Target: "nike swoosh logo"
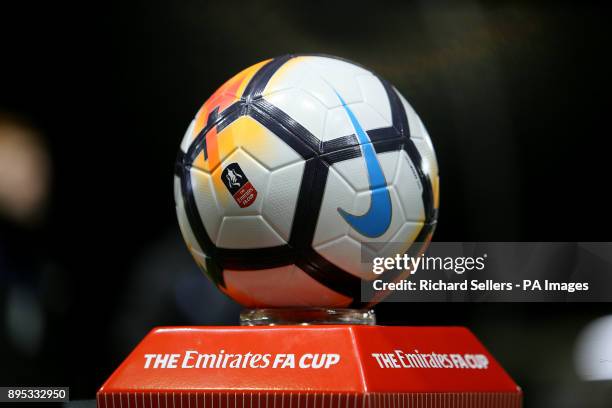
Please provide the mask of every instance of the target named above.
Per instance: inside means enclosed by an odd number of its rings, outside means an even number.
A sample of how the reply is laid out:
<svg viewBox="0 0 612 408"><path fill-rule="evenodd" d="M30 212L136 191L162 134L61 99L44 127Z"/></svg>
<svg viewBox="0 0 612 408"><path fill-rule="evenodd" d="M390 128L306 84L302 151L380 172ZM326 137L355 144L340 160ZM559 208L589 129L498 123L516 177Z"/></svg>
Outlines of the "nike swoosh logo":
<svg viewBox="0 0 612 408"><path fill-rule="evenodd" d="M370 206L366 213L359 215L353 215L338 207L338 211L345 221L354 229L362 235L373 238L383 235L389 227L391 222L392 210L390 195L387 187L385 178L374 148L369 137L362 127L352 111L347 105L341 96L335 91L354 128L361 146L362 153L364 157L367 169L371 195Z"/></svg>

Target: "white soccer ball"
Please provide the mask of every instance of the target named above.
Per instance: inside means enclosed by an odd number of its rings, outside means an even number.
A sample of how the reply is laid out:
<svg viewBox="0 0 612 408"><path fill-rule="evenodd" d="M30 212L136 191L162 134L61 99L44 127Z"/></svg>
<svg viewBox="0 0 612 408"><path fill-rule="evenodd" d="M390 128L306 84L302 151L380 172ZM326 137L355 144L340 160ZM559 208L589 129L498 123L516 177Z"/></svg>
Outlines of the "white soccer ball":
<svg viewBox="0 0 612 408"><path fill-rule="evenodd" d="M236 75L217 90L200 109L182 140L175 175L175 203L181 231L191 253L198 264L223 292L246 307L363 307L360 291L362 281L375 279L368 258L423 251L430 239L436 223L438 204L438 168L432 143L422 122L410 105L394 87L365 68L335 57L303 55L287 55L258 63Z"/></svg>

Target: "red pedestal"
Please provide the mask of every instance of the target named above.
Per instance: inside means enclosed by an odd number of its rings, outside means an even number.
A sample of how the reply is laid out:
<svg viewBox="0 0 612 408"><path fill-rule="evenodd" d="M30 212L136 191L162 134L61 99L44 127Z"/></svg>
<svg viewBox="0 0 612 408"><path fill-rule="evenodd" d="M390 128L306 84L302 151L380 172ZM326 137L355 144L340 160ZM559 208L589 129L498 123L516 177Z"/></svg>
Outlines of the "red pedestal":
<svg viewBox="0 0 612 408"><path fill-rule="evenodd" d="M454 407L521 407L522 391L469 330L459 327L399 327L338 325L334 326L210 327L173 327L153 329L102 386L96 396L99 408L179 408L353 408Z"/></svg>

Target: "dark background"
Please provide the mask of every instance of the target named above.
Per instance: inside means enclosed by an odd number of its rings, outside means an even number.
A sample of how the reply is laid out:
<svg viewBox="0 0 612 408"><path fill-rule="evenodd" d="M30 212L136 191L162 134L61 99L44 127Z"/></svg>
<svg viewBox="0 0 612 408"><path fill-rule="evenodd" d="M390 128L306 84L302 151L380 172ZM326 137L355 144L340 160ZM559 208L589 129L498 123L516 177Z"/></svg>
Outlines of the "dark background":
<svg viewBox="0 0 612 408"><path fill-rule="evenodd" d="M610 241L609 156L610 12L596 3L462 2L377 3L372 1L332 2L324 1L202 2L127 1L118 3L24 3L0 6L0 112L16 115L40 131L52 161L52 183L44 217L37 223L25 225L0 217L0 385L68 385L73 398L90 398L141 337L154 325L236 323L239 308L217 294L199 273L182 242L175 217L172 190L173 163L182 135L197 109L218 86L241 69L266 58L291 52L333 54L357 61L391 81L404 94L424 121L435 145L441 173L441 211L435 241ZM526 407L604 406L612 400L610 382L584 383L574 373L572 353L576 337L588 321L612 312L610 304L405 304L381 304L376 308L380 324L466 325L473 330L526 392ZM23 324L21 337L10 332L10 320ZM27 336L37 336L30 346L22 346ZM27 331L33 320L39 325Z"/></svg>

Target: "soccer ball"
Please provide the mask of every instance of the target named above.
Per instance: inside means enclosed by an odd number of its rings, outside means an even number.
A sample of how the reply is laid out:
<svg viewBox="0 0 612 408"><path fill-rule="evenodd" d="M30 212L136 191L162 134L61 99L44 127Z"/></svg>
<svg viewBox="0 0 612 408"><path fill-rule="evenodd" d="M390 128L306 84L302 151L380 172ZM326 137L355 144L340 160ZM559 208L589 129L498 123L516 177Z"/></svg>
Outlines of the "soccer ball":
<svg viewBox="0 0 612 408"><path fill-rule="evenodd" d="M361 283L376 278L368 261L375 257L424 251L436 225L438 202L438 168L432 143L418 115L394 87L365 68L337 57L306 55L287 55L258 63L244 70L222 85L203 105L189 126L182 140L175 170L174 185L176 208L181 231L191 253L198 264L219 289L246 307L363 307L360 294Z"/></svg>

